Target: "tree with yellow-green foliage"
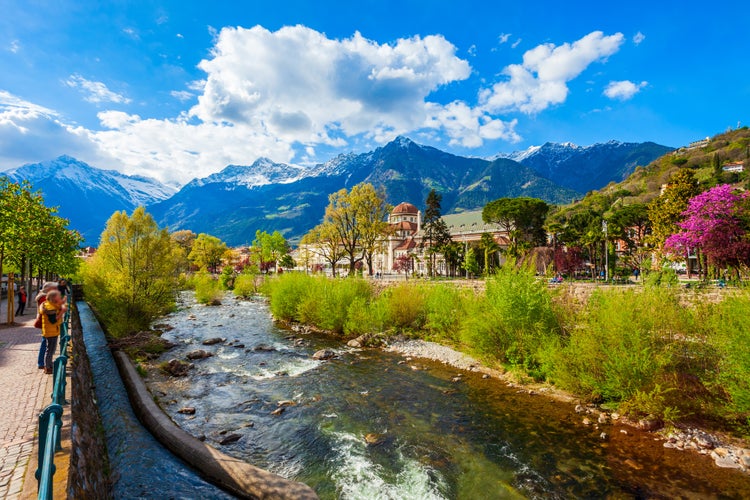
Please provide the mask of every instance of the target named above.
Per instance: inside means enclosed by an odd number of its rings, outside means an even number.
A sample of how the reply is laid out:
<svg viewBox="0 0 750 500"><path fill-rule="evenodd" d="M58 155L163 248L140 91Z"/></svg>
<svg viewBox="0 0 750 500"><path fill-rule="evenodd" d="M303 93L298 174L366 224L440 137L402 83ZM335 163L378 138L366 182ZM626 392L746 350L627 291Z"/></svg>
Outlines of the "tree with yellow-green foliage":
<svg viewBox="0 0 750 500"><path fill-rule="evenodd" d="M218 238L205 233L200 233L193 242L191 250L188 256L189 260L200 269L202 269L215 274L228 250L227 245Z"/></svg>
<svg viewBox="0 0 750 500"><path fill-rule="evenodd" d="M684 219L683 213L687 208L689 200L701 192L693 171L686 169L680 169L672 176L663 193L648 205L648 217L651 223L651 233L648 239L649 243L655 247L660 254L667 238L680 230L677 224Z"/></svg>
<svg viewBox="0 0 750 500"><path fill-rule="evenodd" d="M84 267L83 273L86 296L98 311L112 334L118 336L146 329L154 319L168 312L174 307L177 278L179 248L166 229L161 229L143 207L139 207L130 216L124 211L114 213L107 223L97 251Z"/></svg>

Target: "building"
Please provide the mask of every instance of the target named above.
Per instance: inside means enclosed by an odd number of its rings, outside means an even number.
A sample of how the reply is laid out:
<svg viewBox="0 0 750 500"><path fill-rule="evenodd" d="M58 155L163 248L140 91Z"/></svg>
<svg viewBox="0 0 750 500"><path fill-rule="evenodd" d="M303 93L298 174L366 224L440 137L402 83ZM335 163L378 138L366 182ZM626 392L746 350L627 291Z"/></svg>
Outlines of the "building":
<svg viewBox="0 0 750 500"><path fill-rule="evenodd" d="M409 258L413 272L420 274L427 274L427 264L422 213L414 204L403 202L395 206L387 218L390 228L389 234L380 241L379 250L373 257L374 272L382 274L393 274L395 265L400 258ZM476 245L484 233L490 233L501 248L507 247L510 241L507 232L498 225L483 222L481 211L469 211L461 213L442 216L454 242L459 242L465 246ZM302 245L292 253L299 266L306 269L324 269L329 266L322 256L321 249L315 245ZM436 274L447 275L446 263L441 254L435 256ZM348 263L341 261L341 268L348 268Z"/></svg>
<svg viewBox="0 0 750 500"><path fill-rule="evenodd" d="M397 205L390 214L388 221L392 229L391 234L383 240L382 250L373 258L373 264L376 272L383 274L393 272L397 260L408 255L413 259L413 271L419 274L427 274L426 253L424 238L422 215L415 205L404 202ZM454 242L462 243L466 246L477 244L484 233L490 233L501 248L507 247L510 241L507 232L496 224L485 223L482 219L482 211L468 211L457 214L446 215L442 217ZM442 255L437 254L436 259L436 274L447 274L446 265Z"/></svg>
<svg viewBox="0 0 750 500"><path fill-rule="evenodd" d="M722 169L725 172L736 173L740 173L744 172L744 163L741 161L735 161L737 162L728 163L723 166Z"/></svg>

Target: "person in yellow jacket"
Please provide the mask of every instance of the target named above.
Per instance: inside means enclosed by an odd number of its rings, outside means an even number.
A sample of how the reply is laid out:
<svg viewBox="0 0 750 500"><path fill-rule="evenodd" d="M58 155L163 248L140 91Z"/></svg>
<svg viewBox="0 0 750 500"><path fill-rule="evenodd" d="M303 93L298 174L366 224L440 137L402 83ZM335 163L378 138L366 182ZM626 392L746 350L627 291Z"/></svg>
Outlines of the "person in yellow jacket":
<svg viewBox="0 0 750 500"><path fill-rule="evenodd" d="M53 289L47 293L46 300L39 308L39 312L42 318L42 334L46 341L46 350L44 360L45 374L53 374L53 359L57 346L60 330L67 307L62 297L61 293L57 290Z"/></svg>

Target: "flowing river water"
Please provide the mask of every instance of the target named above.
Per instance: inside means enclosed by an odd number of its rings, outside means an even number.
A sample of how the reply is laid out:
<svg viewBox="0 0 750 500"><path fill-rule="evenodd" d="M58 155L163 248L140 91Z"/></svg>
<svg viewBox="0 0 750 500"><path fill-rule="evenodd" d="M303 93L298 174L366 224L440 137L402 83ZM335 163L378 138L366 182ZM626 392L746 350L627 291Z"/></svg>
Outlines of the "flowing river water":
<svg viewBox="0 0 750 500"><path fill-rule="evenodd" d="M207 307L195 304L190 293L182 295L182 308L162 321L172 327L163 337L178 345L159 360L184 359L187 353L201 348L215 355L197 362L187 378L168 378L152 374L146 382L162 407L181 427L227 453L279 474L311 485L322 498L383 499L604 498L750 498L750 477L740 472L716 468L708 457L666 448L651 435L622 426L584 426L573 405L523 393L497 379L483 379L479 373L463 372L462 381L453 382L459 370L438 363L416 359L404 364L400 355L371 349L348 349L339 341L319 335L304 335L304 346L294 340L300 336L275 326L264 301L239 301L227 296L222 306ZM329 361L313 361L312 354L323 347L335 350L338 357ZM203 347L204 339L226 337L226 342ZM240 438L231 444L217 444L232 433ZM178 413L182 407L195 407L194 416ZM282 414L273 415L280 401L287 401ZM375 444L365 442L367 434Z"/></svg>

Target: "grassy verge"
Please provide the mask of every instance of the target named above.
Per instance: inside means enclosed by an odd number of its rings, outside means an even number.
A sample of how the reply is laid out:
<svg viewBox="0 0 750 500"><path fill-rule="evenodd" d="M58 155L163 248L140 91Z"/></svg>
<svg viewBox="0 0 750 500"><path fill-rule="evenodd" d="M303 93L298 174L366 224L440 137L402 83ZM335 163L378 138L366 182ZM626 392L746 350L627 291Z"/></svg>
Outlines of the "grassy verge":
<svg viewBox="0 0 750 500"><path fill-rule="evenodd" d="M690 421L711 424L744 436L750 433L750 311L750 292L743 291L719 303L698 300L693 308L683 306L677 289L654 286L597 290L584 304L536 279L533 272L507 266L487 280L486 290L480 294L444 283L402 283L377 291L367 281L356 279L335 280L292 273L268 280L261 291L269 297L271 310L277 319L306 323L343 335L353 336L368 333L399 333L444 343L476 356L491 365L498 364L576 394L589 401L607 404L632 417L652 416L666 422Z"/></svg>

